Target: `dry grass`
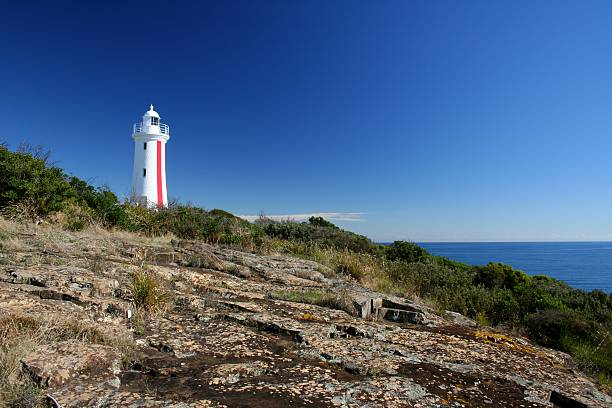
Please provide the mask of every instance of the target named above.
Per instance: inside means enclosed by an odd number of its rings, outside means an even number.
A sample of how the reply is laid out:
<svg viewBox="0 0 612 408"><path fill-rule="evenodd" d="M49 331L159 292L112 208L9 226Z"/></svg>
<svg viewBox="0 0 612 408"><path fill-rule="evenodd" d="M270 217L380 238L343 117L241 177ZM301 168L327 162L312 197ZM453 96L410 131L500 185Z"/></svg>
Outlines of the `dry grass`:
<svg viewBox="0 0 612 408"><path fill-rule="evenodd" d="M337 292L329 290L312 289L312 290L275 291L269 294L268 296L273 299L283 300L293 302L312 304L324 307L346 311L348 313L355 316L357 312L351 298L345 290L341 290Z"/></svg>
<svg viewBox="0 0 612 408"><path fill-rule="evenodd" d="M33 199L26 199L6 206L0 210L0 214L5 218L16 221L23 222L21 223L39 222L40 218L38 215L36 204L35 204Z"/></svg>
<svg viewBox="0 0 612 408"><path fill-rule="evenodd" d="M9 234L15 233L18 225L17 223L10 221L2 217L0 217L0 232L1 230L3 236Z"/></svg>
<svg viewBox="0 0 612 408"><path fill-rule="evenodd" d="M153 237L148 237L138 233L121 230L108 229L99 224L94 222L88 223L87 227L80 231L67 231L62 227L69 222L66 214L61 213L57 213L45 219L45 222L38 224L21 222L1 217L0 215L0 242L3 242L20 234L36 236L39 240L53 242L57 244L64 243L74 243L85 242L93 248L90 249L103 248L112 248L119 242L136 245L163 247L170 247L171 240L177 237L171 234ZM3 235L6 239L1 239Z"/></svg>
<svg viewBox="0 0 612 408"><path fill-rule="evenodd" d="M156 313L164 310L168 303L170 297L168 292L164 288L164 282L160 276L150 271L137 271L132 278L132 286L131 290L135 306L149 313Z"/></svg>
<svg viewBox="0 0 612 408"><path fill-rule="evenodd" d="M31 250L30 245L25 242L26 241L18 236L19 233L24 233L26 229L30 229L25 226L16 222L0 217L0 251L5 252L23 252Z"/></svg>
<svg viewBox="0 0 612 408"><path fill-rule="evenodd" d="M78 233L79 237L95 240L111 241L115 242L118 241L125 242L129 244L138 245L170 247L170 242L177 237L172 234L168 234L152 237L139 233L116 229L110 230L98 226L94 226L89 229Z"/></svg>
<svg viewBox="0 0 612 408"><path fill-rule="evenodd" d="M125 250L125 246L170 248L173 236L169 235L157 237L146 237L136 233L117 230L108 230L94 223L89 225L83 231L69 231L64 229L66 217L60 213L48 218L43 224L24 223L0 217L0 263L6 263L17 254L22 254L20 264L29 265L35 265L54 262L41 256L41 253L75 254L77 260L82 260L76 266L87 268L97 272L106 269L103 260L109 255L118 255ZM145 260L134 259L137 265L142 266ZM81 257L76 254L89 253L91 257Z"/></svg>
<svg viewBox="0 0 612 408"><path fill-rule="evenodd" d="M284 241L275 241L275 247L277 252L288 254L304 259L313 260L328 268L322 268L321 272L328 277L338 275L356 280L364 286L377 291L405 297L414 297L411 288L401 284L389 274L389 262L373 255L364 253L358 253L346 250L340 250Z"/></svg>
<svg viewBox="0 0 612 408"><path fill-rule="evenodd" d="M330 248L322 248L315 245L289 241L275 240L274 245L276 253L288 255L317 262L323 265L320 271L327 277L341 277L353 279L365 287L380 292L406 298L429 307L435 310L439 308L438 304L432 299L422 297L418 286L406 276L403 270L396 263L374 255Z"/></svg>
<svg viewBox="0 0 612 408"><path fill-rule="evenodd" d="M57 316L43 316L19 315L12 314L0 318L0 379L0 406L21 407L36 407L43 406L42 392L21 370L21 360L30 353L40 346L66 340L75 340L87 343L103 344L117 347L123 351L130 349L132 344L131 338L126 335L121 335L106 333L94 325L75 318L68 318Z"/></svg>
<svg viewBox="0 0 612 408"><path fill-rule="evenodd" d="M5 252L28 252L33 248L29 245L22 239L18 237L8 235L4 239L0 240L0 251Z"/></svg>

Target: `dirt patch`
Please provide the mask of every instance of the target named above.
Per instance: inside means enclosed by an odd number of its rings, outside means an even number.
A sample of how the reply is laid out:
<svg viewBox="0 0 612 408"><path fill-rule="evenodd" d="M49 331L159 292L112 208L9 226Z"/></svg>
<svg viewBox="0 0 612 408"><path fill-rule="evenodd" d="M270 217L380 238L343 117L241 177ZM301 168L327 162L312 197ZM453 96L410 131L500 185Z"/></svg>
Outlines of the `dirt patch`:
<svg viewBox="0 0 612 408"><path fill-rule="evenodd" d="M278 342L270 342L270 348L278 353L282 353L282 359L226 358L201 354L191 357L180 359L166 353L151 349L144 353L140 353L121 376L121 391L136 392L145 392L155 397L175 401L189 401L206 399L234 407L319 407L331 406L329 399L312 394L303 394L296 385L309 383L312 379L312 374L317 371L327 371L331 377L339 381L357 380L357 377L336 366L320 361L301 358L287 349L288 345L282 338ZM216 377L219 367L229 365L244 366L263 361L262 369L252 375L237 375L227 378Z"/></svg>
<svg viewBox="0 0 612 408"><path fill-rule="evenodd" d="M543 405L525 400L525 388L511 381L497 377L488 377L477 374L456 372L436 365L424 363L406 364L401 366L398 373L409 378L424 388L430 393L436 395L448 403L455 402L476 407L543 407Z"/></svg>

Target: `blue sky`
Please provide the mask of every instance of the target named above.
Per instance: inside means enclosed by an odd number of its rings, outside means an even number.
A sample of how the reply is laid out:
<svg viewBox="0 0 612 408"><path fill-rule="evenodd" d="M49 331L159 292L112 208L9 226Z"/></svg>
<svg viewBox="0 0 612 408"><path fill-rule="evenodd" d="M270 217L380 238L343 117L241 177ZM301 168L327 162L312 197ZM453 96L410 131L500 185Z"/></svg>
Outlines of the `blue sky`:
<svg viewBox="0 0 612 408"><path fill-rule="evenodd" d="M73 174L97 184L107 184L120 195L129 193L133 150L131 128L152 102L173 134L167 146L168 196L209 208L222 208L240 215L275 215L325 213L340 225L378 240L457 241L612 240L612 2L521 1L515 2L465 1L323 1L112 2L5 2L0 15L0 138L14 148L22 141L49 148L56 163Z"/></svg>

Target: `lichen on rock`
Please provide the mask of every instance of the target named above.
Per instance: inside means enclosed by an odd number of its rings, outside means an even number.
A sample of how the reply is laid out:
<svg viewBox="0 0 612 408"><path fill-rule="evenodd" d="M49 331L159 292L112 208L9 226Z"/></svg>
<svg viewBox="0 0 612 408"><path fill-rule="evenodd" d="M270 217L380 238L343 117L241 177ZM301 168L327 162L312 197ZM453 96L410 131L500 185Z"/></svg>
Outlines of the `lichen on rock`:
<svg viewBox="0 0 612 408"><path fill-rule="evenodd" d="M0 309L6 318L0 330L13 348L21 341L13 381L22 373L65 407L204 407L243 406L272 408L292 406L351 407L507 406L546 407L553 392L592 407L610 407L612 399L588 378L573 370L569 357L517 337L475 327L476 323L453 312L441 317L424 305L377 293L339 277L325 277L320 271L326 268L314 262L277 255L264 256L194 241L153 240L124 233L71 233L40 225L27 231L15 223L12 236L25 242L0 255ZM140 271L151 272L168 301L156 314L138 307L132 294L133 275ZM82 322L62 330L61 319ZM30 257L46 248L45 256L33 264ZM54 331L52 336L36 336L38 329ZM348 298L341 306L329 294ZM11 323L10 316L22 316L21 324ZM0 348L6 360L8 343ZM45 315L53 324L40 324Z"/></svg>

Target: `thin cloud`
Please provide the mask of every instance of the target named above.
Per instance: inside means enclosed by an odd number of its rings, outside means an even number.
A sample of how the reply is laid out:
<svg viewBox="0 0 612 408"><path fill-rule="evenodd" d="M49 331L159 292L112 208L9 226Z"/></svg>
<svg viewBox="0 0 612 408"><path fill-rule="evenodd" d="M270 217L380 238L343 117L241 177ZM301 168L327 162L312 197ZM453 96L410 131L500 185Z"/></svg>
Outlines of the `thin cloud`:
<svg viewBox="0 0 612 408"><path fill-rule="evenodd" d="M352 222L357 221L365 221L365 213L356 212L354 213L328 212L323 212L319 213L293 214L268 215L266 213L264 216L275 221L305 221L312 217L321 217L330 221L347 221ZM260 218L260 215L238 215L242 218L252 222Z"/></svg>

